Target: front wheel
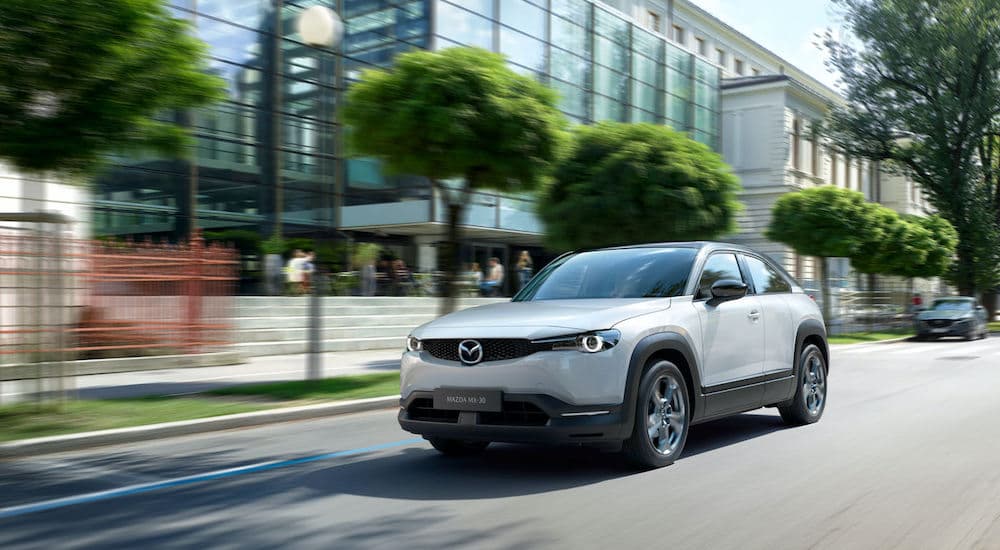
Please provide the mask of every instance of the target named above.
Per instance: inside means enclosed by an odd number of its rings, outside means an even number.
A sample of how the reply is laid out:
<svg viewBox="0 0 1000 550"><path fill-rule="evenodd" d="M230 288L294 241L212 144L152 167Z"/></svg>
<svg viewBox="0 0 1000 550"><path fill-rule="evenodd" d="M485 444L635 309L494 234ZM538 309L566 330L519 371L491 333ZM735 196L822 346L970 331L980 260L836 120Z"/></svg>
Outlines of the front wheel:
<svg viewBox="0 0 1000 550"><path fill-rule="evenodd" d="M691 412L690 401L682 372L673 363L662 360L650 365L642 375L635 405L635 419L632 434L624 443L623 450L628 460L640 468L659 468L673 463L682 452L687 438Z"/></svg>
<svg viewBox="0 0 1000 550"><path fill-rule="evenodd" d="M820 419L825 409L827 398L827 372L825 359L819 347L811 343L803 349L799 357L798 381L796 393L789 405L778 407L779 413L787 425L802 425L814 423Z"/></svg>
<svg viewBox="0 0 1000 550"><path fill-rule="evenodd" d="M435 449L446 456L472 456L480 454L489 446L490 442L486 441L472 441L443 438L429 438L428 440Z"/></svg>

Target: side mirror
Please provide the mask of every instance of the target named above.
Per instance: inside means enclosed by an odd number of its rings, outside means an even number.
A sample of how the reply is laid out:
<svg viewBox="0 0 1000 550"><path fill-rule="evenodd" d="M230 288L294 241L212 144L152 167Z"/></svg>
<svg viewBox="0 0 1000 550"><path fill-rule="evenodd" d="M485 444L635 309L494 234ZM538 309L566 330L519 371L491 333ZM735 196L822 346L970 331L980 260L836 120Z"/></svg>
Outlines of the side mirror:
<svg viewBox="0 0 1000 550"><path fill-rule="evenodd" d="M721 301L737 299L745 296L748 291L748 286L744 282L731 279L723 279L712 284L711 289L711 293L713 298Z"/></svg>

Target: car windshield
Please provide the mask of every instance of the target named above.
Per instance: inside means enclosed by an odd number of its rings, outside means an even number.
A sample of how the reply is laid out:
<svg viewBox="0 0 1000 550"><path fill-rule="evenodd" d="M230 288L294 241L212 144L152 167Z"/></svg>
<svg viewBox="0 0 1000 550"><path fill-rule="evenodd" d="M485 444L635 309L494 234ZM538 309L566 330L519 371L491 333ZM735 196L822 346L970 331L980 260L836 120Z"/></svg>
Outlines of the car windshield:
<svg viewBox="0 0 1000 550"><path fill-rule="evenodd" d="M936 311L949 310L968 311L972 310L972 302L967 300L936 300L931 308Z"/></svg>
<svg viewBox="0 0 1000 550"><path fill-rule="evenodd" d="M520 292L514 297L514 301L530 301L572 299L637 298L670 297L679 295L684 292L697 250L692 248L631 248L592 251L579 253L561 258L542 271Z"/></svg>

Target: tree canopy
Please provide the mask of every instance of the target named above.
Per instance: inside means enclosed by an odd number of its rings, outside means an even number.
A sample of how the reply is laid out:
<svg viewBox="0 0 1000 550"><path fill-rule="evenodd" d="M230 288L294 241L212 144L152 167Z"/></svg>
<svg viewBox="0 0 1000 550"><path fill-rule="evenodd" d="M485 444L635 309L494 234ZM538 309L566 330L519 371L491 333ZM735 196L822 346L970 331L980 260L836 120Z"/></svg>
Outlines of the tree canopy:
<svg viewBox="0 0 1000 550"><path fill-rule="evenodd" d="M560 250L652 241L710 239L734 230L736 214L741 206L736 197L741 185L718 154L683 134L661 125L604 122L591 126L581 126L575 130L572 150L557 168L550 183L540 196L539 213L546 227L546 244Z"/></svg>
<svg viewBox="0 0 1000 550"><path fill-rule="evenodd" d="M181 155L188 140L184 129L158 115L168 110L195 108L220 97L225 83L205 70L206 46L191 34L188 23L172 17L161 0L4 0L0 5L0 157L25 171L87 172L97 166L106 153L132 149L150 149L169 155Z"/></svg>
<svg viewBox="0 0 1000 550"><path fill-rule="evenodd" d="M353 152L379 158L391 172L424 176L436 181L462 177L467 190L530 191L534 188L559 154L566 120L556 107L557 93L530 78L514 73L501 55L476 48L455 47L435 52L415 51L398 56L392 70L373 69L364 71L359 82L349 90L343 113L345 121L352 127L350 142Z"/></svg>
<svg viewBox="0 0 1000 550"><path fill-rule="evenodd" d="M954 280L962 293L970 293L977 287L989 287L997 283L997 250L1000 243L1000 185L992 190L984 180L984 141L1000 133L1000 3L990 0L836 0L843 10L851 40L839 41L827 36L830 64L841 72L848 104L833 111L823 130L837 149L899 168L918 182L937 211L954 226L960 236Z"/></svg>
<svg viewBox="0 0 1000 550"><path fill-rule="evenodd" d="M448 233L439 255L447 280L443 312L453 310L456 285L458 246L461 238L459 225L472 190L489 189L504 192L522 192L534 190L549 171L562 150L566 120L557 107L557 93L532 79L511 71L502 56L482 49L458 47L434 52L417 50L398 56L392 69L364 71L359 82L350 88L342 115L351 128L349 139L353 153L379 158L391 172L428 177L447 208Z"/></svg>

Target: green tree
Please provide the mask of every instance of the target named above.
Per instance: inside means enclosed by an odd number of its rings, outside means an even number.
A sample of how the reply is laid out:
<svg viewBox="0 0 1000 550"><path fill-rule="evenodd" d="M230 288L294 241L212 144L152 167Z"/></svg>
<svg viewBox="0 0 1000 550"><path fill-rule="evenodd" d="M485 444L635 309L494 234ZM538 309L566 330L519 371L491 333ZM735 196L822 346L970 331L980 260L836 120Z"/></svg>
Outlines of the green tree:
<svg viewBox="0 0 1000 550"><path fill-rule="evenodd" d="M830 53L830 64L841 72L848 104L833 111L823 130L837 149L899 168L918 182L939 214L953 224L960 237L953 279L962 294L972 294L977 287L989 288L997 283L997 250L1000 243L1000 197L984 181L984 148L994 133L1000 109L1000 3L993 0L839 0L852 40L840 42L828 36L825 42Z"/></svg>
<svg viewBox="0 0 1000 550"><path fill-rule="evenodd" d="M539 214L546 227L546 244L552 248L563 250L640 242L709 239L735 230L735 215L742 208L736 197L741 185L719 155L707 147L665 126L650 124L605 123L575 128L573 150L559 164L552 179L540 197Z"/></svg>
<svg viewBox="0 0 1000 550"><path fill-rule="evenodd" d="M445 249L441 255L446 284L443 311L452 311L456 294L457 260L461 221L472 191L524 192L534 190L559 155L566 121L556 107L557 97L554 92L532 79L513 72L500 55L476 48L450 48L438 52L416 51L400 55L391 70L367 70L349 92L344 110L344 119L351 126L350 143L354 152L379 158L391 172L426 176L445 205L448 229Z"/></svg>
<svg viewBox="0 0 1000 550"><path fill-rule="evenodd" d="M767 238L788 245L799 254L821 258L818 263L823 296L822 302L824 318L829 323L831 319L831 305L827 258L836 257L856 258L862 250L883 235L883 225L872 219L873 215L884 216L883 212L872 209L865 200L864 195L858 192L831 186L822 186L785 194L778 199L772 210L772 220L766 234Z"/></svg>
<svg viewBox="0 0 1000 550"><path fill-rule="evenodd" d="M910 240L906 246L901 248L902 252L893 264L889 274L910 278L931 278L945 275L952 266L959 238L955 229L948 221L938 215L926 216L907 215L902 217L904 222L918 229L908 232L905 237ZM924 252L922 260L916 261L916 251ZM912 256L907 254L907 250L915 252Z"/></svg>
<svg viewBox="0 0 1000 550"><path fill-rule="evenodd" d="M88 172L98 165L106 153L132 149L151 150L170 155L181 155L187 142L184 130L160 114L168 110L180 110L200 106L221 96L225 82L205 71L206 46L191 34L188 22L171 17L162 0L5 0L0 3L0 157L23 171Z"/></svg>

